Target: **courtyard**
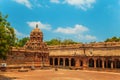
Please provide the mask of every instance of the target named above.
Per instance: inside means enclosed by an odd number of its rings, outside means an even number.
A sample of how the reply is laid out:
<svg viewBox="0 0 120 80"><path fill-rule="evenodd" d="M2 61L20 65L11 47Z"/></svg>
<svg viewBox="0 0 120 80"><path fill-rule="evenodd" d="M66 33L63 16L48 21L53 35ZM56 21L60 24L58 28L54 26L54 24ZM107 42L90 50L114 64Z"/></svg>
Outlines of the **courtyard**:
<svg viewBox="0 0 120 80"><path fill-rule="evenodd" d="M27 72L22 72L14 71L10 72L12 71L4 72L0 72L0 80L120 80L120 73L109 72L99 71L95 71L79 70L70 70L60 69L57 71L53 70L55 69L51 69L49 70L30 70Z"/></svg>

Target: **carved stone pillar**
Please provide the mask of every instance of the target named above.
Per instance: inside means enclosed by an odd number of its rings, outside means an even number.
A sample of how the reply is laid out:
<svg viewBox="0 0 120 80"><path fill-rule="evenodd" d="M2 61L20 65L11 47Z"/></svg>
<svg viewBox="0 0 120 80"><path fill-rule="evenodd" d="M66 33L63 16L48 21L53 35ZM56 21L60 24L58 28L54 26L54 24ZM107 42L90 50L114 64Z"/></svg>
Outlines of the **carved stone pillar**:
<svg viewBox="0 0 120 80"><path fill-rule="evenodd" d="M113 60L111 63L111 69L113 69Z"/></svg>
<svg viewBox="0 0 120 80"><path fill-rule="evenodd" d="M79 67L80 64L79 59L75 59L75 67Z"/></svg>
<svg viewBox="0 0 120 80"><path fill-rule="evenodd" d="M71 67L71 58L69 58L69 67Z"/></svg>
<svg viewBox="0 0 120 80"><path fill-rule="evenodd" d="M111 69L113 69L113 60L112 58L111 65Z"/></svg>
<svg viewBox="0 0 120 80"><path fill-rule="evenodd" d="M60 66L60 58L58 58L58 66Z"/></svg>
<svg viewBox="0 0 120 80"><path fill-rule="evenodd" d="M83 69L86 69L88 67L87 62L87 58L84 58L83 63Z"/></svg>
<svg viewBox="0 0 120 80"><path fill-rule="evenodd" d="M63 65L65 68L65 58L63 58Z"/></svg>
<svg viewBox="0 0 120 80"><path fill-rule="evenodd" d="M96 68L96 58L94 58L94 68Z"/></svg>
<svg viewBox="0 0 120 80"><path fill-rule="evenodd" d="M102 67L104 70L104 64L105 60L106 59L102 58Z"/></svg>

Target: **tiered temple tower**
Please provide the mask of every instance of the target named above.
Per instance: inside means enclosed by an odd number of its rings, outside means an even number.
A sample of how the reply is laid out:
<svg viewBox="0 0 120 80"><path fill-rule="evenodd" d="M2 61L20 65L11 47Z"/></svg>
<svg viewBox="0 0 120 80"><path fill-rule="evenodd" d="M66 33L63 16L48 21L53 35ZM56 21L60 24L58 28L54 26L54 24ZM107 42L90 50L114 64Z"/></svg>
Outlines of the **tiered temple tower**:
<svg viewBox="0 0 120 80"><path fill-rule="evenodd" d="M42 31L38 28L38 24L36 24L36 28L32 30L32 32L30 34L30 40L28 40L24 46L24 48L28 54L31 53L30 56L32 53L33 59L34 57L34 62L36 65L36 66L40 65L38 66L49 66L49 58L48 60L49 55L48 48L47 49L47 45L44 41L43 43L43 35Z"/></svg>
<svg viewBox="0 0 120 80"><path fill-rule="evenodd" d="M28 41L27 42L24 47L27 49L33 50L44 51L48 50L47 47L46 43L43 42L43 35L42 31L38 28L38 25L35 26L37 27L33 30L32 31L30 35L30 40Z"/></svg>

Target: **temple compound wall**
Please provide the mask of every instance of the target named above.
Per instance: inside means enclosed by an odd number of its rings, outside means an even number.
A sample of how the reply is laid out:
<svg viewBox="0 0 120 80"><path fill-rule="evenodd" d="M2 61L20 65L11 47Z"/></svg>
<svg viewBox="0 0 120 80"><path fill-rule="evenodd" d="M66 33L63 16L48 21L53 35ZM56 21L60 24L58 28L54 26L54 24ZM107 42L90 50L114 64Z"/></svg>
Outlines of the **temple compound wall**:
<svg viewBox="0 0 120 80"><path fill-rule="evenodd" d="M7 67L22 67L20 66L28 67L32 66L41 67L57 67L61 68L78 69L98 69L96 68L103 69L120 69L120 42L104 42L85 44L81 44L63 45L51 46L47 46L47 44L43 42L43 35L42 31L38 28L38 25L36 25L36 28L32 30L32 31L30 34L30 40L28 40L24 46L25 47L18 48L20 47L13 47L10 53L8 54L7 59L5 62L7 63ZM0 63L4 61L0 60L1 61Z"/></svg>

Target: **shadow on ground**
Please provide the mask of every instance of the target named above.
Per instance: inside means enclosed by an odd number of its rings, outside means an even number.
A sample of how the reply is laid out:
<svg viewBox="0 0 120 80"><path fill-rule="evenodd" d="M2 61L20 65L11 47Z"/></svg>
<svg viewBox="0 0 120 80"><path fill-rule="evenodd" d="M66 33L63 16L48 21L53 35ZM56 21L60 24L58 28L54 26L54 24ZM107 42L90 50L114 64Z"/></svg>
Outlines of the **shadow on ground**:
<svg viewBox="0 0 120 80"><path fill-rule="evenodd" d="M0 80L10 80L19 79L16 77L9 77L1 75L0 76Z"/></svg>

